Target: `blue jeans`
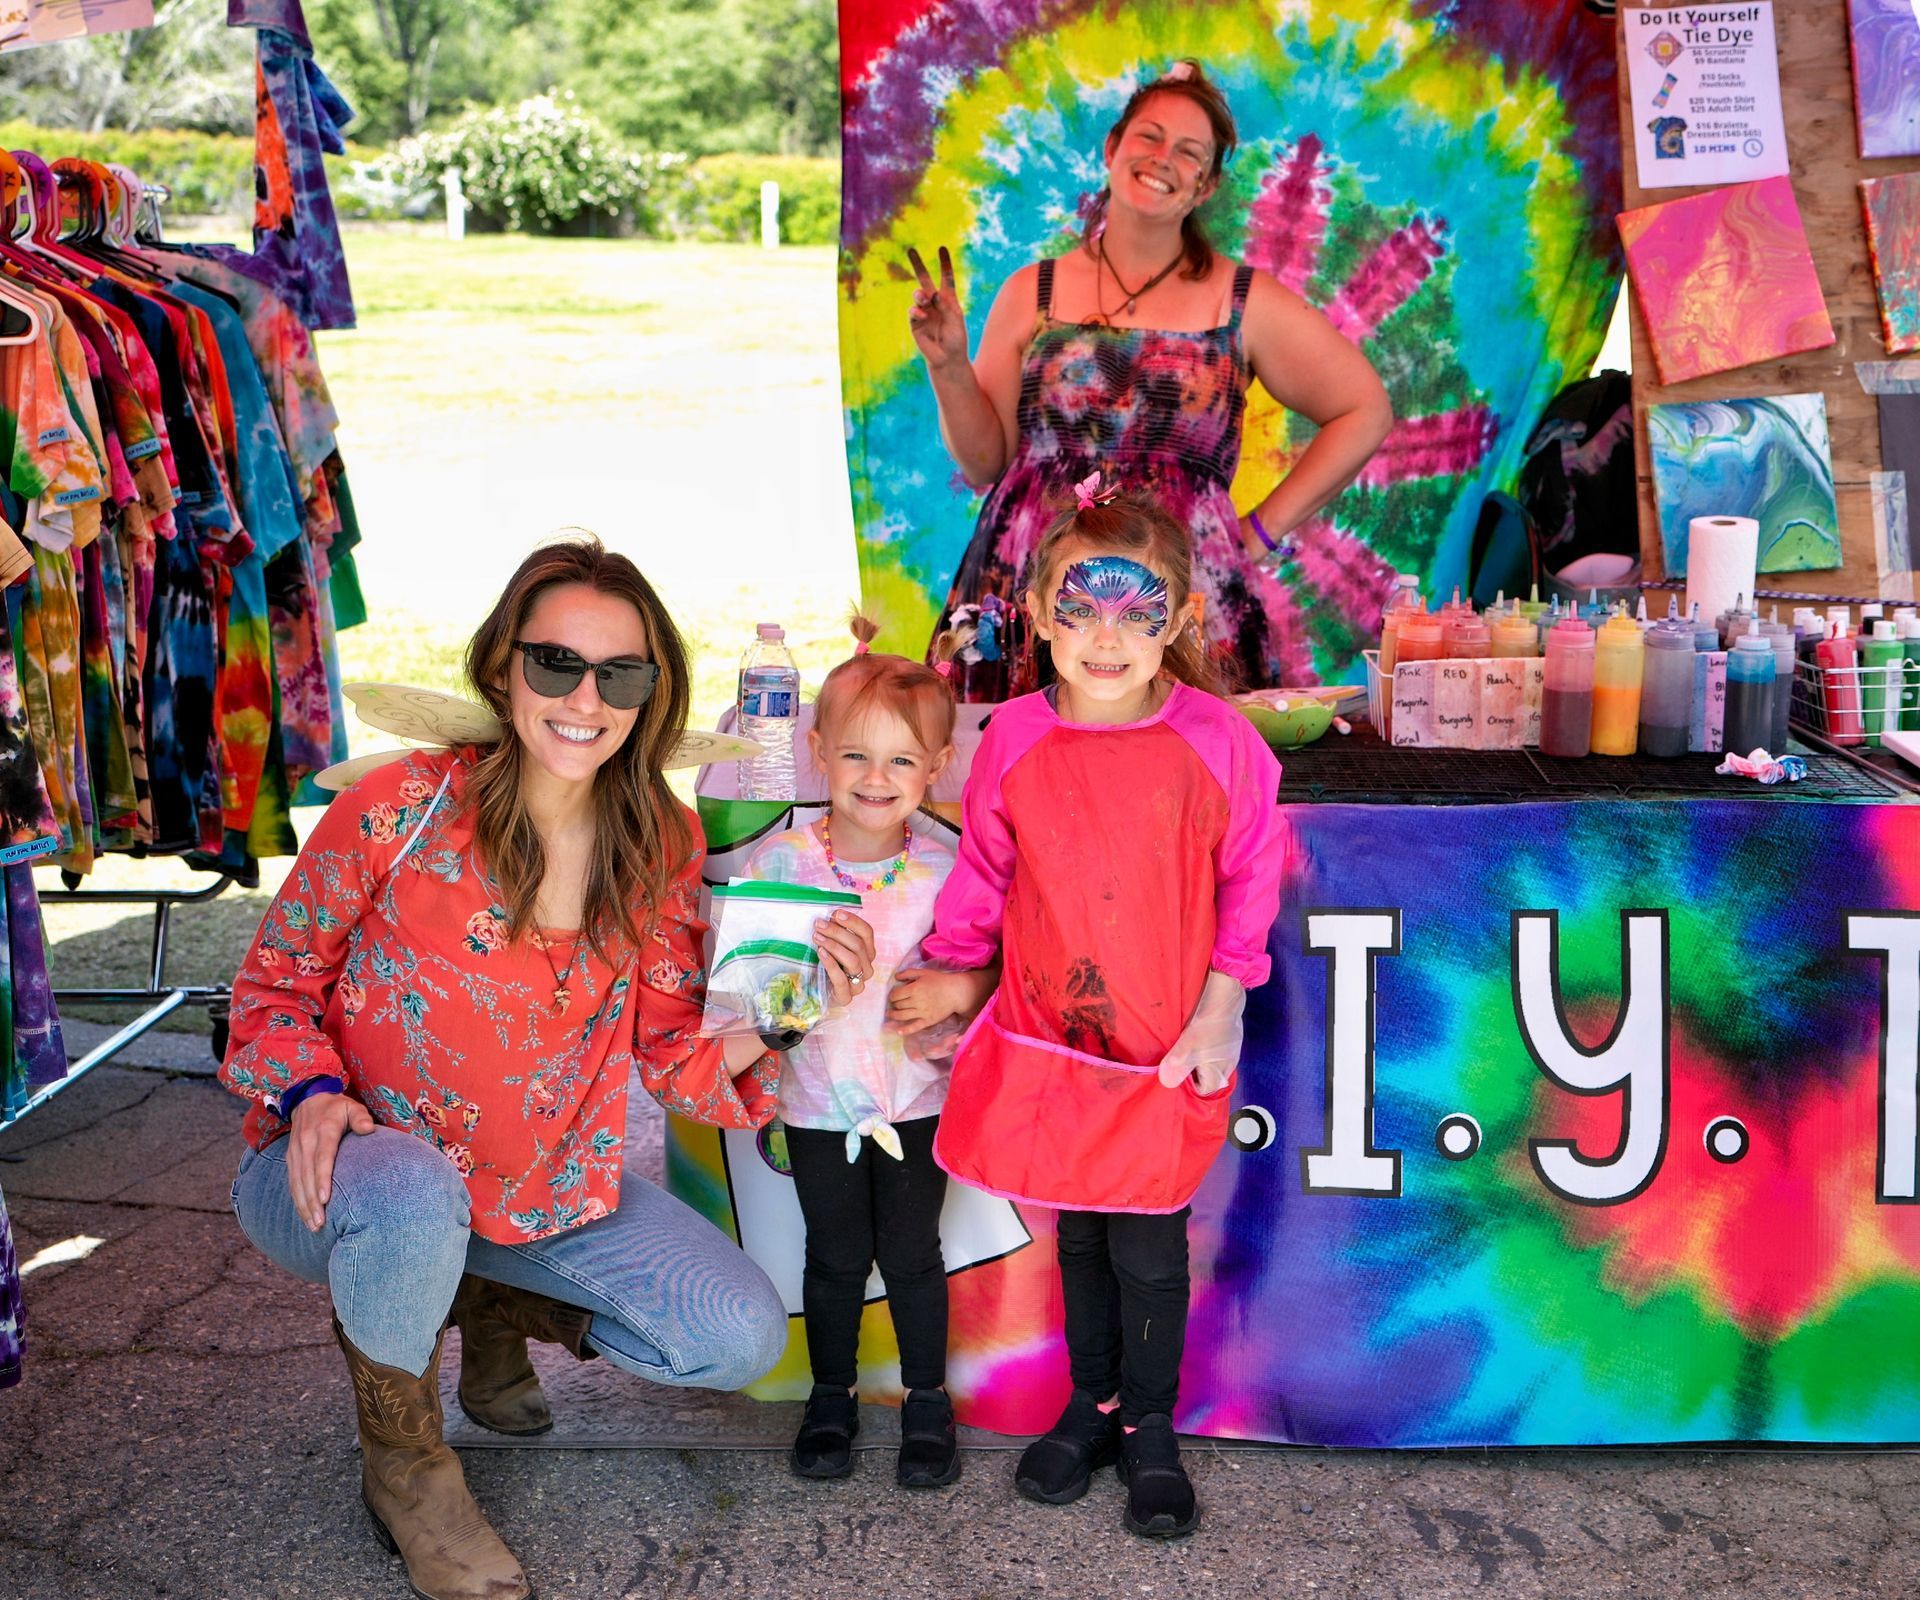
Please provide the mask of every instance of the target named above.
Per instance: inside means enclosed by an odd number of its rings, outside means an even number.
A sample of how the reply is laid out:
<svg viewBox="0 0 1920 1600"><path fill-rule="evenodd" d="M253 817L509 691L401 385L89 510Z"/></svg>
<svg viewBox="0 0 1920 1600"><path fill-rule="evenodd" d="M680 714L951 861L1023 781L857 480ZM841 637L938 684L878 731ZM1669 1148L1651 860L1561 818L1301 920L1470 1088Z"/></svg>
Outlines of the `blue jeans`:
<svg viewBox="0 0 1920 1600"><path fill-rule="evenodd" d="M451 1163L423 1141L382 1127L367 1135L350 1134L339 1144L325 1226L315 1233L298 1217L289 1193L285 1141L243 1155L231 1198L243 1233L270 1259L304 1281L328 1283L345 1336L366 1357L420 1375L432 1356L463 1271L593 1311L587 1340L611 1365L663 1384L736 1390L768 1372L784 1351L789 1323L778 1293L765 1275L734 1243L691 1209L634 1173L623 1175L618 1209L607 1217L538 1241L503 1246L471 1234L469 1192Z"/></svg>

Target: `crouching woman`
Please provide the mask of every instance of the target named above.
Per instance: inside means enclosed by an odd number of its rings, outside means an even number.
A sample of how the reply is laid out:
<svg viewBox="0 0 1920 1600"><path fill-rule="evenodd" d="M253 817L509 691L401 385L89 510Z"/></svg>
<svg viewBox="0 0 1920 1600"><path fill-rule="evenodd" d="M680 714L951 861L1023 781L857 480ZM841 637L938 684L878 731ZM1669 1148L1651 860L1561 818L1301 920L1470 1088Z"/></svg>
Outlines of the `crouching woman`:
<svg viewBox="0 0 1920 1600"><path fill-rule="evenodd" d="M246 1237L282 1268L331 1289L335 1331L351 1375L363 1452L362 1492L383 1541L403 1556L414 1592L433 1600L516 1600L532 1592L518 1562L482 1516L443 1437L437 1364L448 1319L461 1329L460 1403L475 1421L504 1433L538 1434L552 1423L526 1350L531 1337L666 1384L735 1389L767 1371L784 1347L787 1319L769 1280L715 1227L624 1166L629 1072L676 1114L718 1126L755 1127L774 1115L779 1063L759 1042L697 1038L703 993L699 892L703 849L695 820L668 792L660 768L685 727L690 682L682 643L653 590L629 561L588 539L545 545L524 562L468 647L468 675L508 732L491 747L418 752L368 775L332 803L289 875L235 981L225 1084L252 1101L233 1202ZM823 960L841 1000L873 970L871 944L858 924L822 931Z"/></svg>

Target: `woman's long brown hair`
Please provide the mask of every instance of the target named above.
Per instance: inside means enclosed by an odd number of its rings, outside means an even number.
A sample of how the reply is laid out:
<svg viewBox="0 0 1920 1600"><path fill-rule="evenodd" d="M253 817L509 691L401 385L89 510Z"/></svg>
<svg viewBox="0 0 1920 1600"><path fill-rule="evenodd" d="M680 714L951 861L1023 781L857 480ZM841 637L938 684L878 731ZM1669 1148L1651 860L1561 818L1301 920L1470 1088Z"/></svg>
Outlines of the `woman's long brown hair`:
<svg viewBox="0 0 1920 1600"><path fill-rule="evenodd" d="M481 752L467 786L478 856L497 884L515 938L529 930L546 867L543 846L521 796L524 747L511 730L508 675L519 670L514 645L538 596L554 586L576 584L628 601L640 616L659 678L627 738L594 775L594 841L583 901L582 927L592 947L605 961L616 938L637 947L694 847L693 832L662 774L663 763L682 737L690 708L690 681L684 642L654 590L631 561L589 535L543 544L525 559L468 645L465 666L473 689L510 731L505 739Z"/></svg>
<svg viewBox="0 0 1920 1600"><path fill-rule="evenodd" d="M1149 98L1163 94L1184 97L1199 106L1208 117L1214 137L1214 154L1208 181L1217 181L1237 144L1237 128L1223 93L1205 74L1199 62L1188 59L1181 64L1190 70L1185 77L1163 76L1141 86L1130 97L1108 135L1103 149L1110 152ZM1195 214L1189 212L1180 225L1186 263L1179 276L1190 281L1206 278L1216 254ZM1091 251L1103 230L1112 193L1104 186L1089 208L1082 234L1083 244Z"/></svg>

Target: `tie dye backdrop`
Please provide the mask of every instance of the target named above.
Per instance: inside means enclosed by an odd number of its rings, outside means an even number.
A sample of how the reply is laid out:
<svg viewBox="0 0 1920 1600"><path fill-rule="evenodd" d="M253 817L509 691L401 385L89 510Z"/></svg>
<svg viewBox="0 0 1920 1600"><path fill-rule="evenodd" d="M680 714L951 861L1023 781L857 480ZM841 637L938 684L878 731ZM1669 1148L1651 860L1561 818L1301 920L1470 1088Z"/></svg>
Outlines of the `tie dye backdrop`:
<svg viewBox="0 0 1920 1600"><path fill-rule="evenodd" d="M1357 485L1300 532L1289 567L1315 669L1327 678L1351 677L1393 569L1412 570L1443 592L1464 581L1472 529L1485 491L1514 482L1525 437L1561 384L1586 374L1605 332L1620 277L1612 215L1620 201L1612 22L1577 0L842 0L844 168L841 342L850 474L865 601L888 622L885 647L922 652L979 509L940 445L933 397L909 336L907 247L952 246L975 345L997 286L1026 261L1072 247L1080 205L1102 185L1101 141L1134 85L1183 55L1201 59L1232 101L1243 143L1206 215L1215 242L1304 294L1363 345L1387 381L1400 422ZM1263 496L1312 435L1255 389L1234 496L1242 511Z"/></svg>
<svg viewBox="0 0 1920 1600"><path fill-rule="evenodd" d="M1707 801L1456 807L1290 807L1304 855L1273 934L1274 981L1251 994L1235 1133L1262 1149L1226 1149L1197 1197L1191 1229L1195 1286L1178 1424L1205 1434L1344 1446L1542 1445L1740 1440L1847 1442L1920 1440L1920 1207L1913 1203L1920 979L1920 807ZM1014 1433L1046 1428L1067 1395L1050 1212L1020 1208L1031 1245L1005 1226L978 1230L952 1271L952 1381L963 1420ZM771 1262L800 1249L796 1206L783 1234L768 1184L733 1185L717 1133L676 1124L669 1147L669 1185ZM876 1390L898 1379L883 1301L868 1308L862 1375ZM1587 1059L1615 1035L1634 1069L1631 1092L1578 1092L1549 1078L1619 1077L1621 1063ZM787 1361L757 1393L796 1398L807 1391L799 1317ZM1370 962L1350 938L1336 959L1306 943L1340 944L1327 913L1348 911L1341 925L1374 929ZM1524 1032L1516 992L1523 975L1534 1001ZM1342 1011L1329 1025L1330 971ZM1330 1040L1343 1063L1329 1084ZM1519 949L1549 950L1530 969Z"/></svg>

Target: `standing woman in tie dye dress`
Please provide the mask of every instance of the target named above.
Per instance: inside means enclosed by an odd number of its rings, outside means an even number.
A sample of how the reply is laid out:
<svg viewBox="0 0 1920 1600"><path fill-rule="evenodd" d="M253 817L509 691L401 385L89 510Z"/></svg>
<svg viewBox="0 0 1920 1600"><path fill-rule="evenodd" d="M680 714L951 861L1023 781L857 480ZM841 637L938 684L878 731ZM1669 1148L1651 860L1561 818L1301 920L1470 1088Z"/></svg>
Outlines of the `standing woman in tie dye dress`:
<svg viewBox="0 0 1920 1600"><path fill-rule="evenodd" d="M1189 532L1209 651L1225 678L1246 688L1295 681L1312 666L1304 637L1288 637L1296 607L1271 564L1289 534L1349 485L1387 434L1393 416L1384 387L1365 356L1320 314L1269 275L1218 256L1193 215L1214 191L1238 137L1227 102L1195 62L1183 61L1133 94L1105 142L1108 185L1094 203L1078 249L1022 268L1001 287L973 359L948 252L941 248L938 282L913 251L919 283L911 329L935 389L944 441L968 483L991 489L955 578L946 611L993 593L1017 601L1027 561L1074 483L1099 468L1106 481L1163 505ZM1242 519L1228 491L1239 459L1245 390L1255 376L1280 403L1319 425L1316 437L1288 474Z"/></svg>

